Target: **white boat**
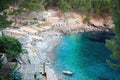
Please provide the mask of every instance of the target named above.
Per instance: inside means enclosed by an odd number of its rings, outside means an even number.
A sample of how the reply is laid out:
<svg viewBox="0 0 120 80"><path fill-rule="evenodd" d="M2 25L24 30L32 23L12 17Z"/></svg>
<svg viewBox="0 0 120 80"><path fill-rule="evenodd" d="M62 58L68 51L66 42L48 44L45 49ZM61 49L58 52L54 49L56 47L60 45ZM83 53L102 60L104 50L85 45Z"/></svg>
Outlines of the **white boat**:
<svg viewBox="0 0 120 80"><path fill-rule="evenodd" d="M63 71L63 74L70 75L74 74L73 73L69 71Z"/></svg>

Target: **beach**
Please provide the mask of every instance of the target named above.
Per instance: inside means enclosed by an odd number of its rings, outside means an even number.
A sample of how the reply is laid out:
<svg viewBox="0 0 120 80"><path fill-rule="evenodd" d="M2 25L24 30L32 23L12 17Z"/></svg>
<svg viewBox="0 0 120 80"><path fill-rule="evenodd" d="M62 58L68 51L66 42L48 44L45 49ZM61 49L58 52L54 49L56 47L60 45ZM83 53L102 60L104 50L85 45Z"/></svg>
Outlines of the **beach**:
<svg viewBox="0 0 120 80"><path fill-rule="evenodd" d="M29 51L27 56L29 57L27 57L22 55L21 56L22 62L23 60L26 64L27 63L31 65L34 65L36 68L36 65L40 65L41 69L39 70L40 69L36 70L32 70L35 71L31 73L34 74L36 72L42 72L42 68L41 65L45 62L46 67L45 68L47 76L47 79L52 80L57 80L57 78L55 74L54 75L54 71L52 67L51 66L52 59L51 61L50 58L47 56L50 55L55 51L53 51L55 47L60 41L61 37L60 34L54 31L47 31L49 32L44 32L39 35L32 35L34 36L28 35L30 38L36 37L38 39L33 39L35 40L28 43L25 45L24 45L26 49L27 50ZM22 58L22 57L26 57L26 58L28 60L24 61L26 59ZM33 79L32 75L31 78L28 80L32 80ZM32 68L28 66L27 68L33 69ZM27 74L27 70L26 73ZM27 75L25 76L27 77ZM24 80L26 80L25 78ZM22 71L21 72L22 74Z"/></svg>
<svg viewBox="0 0 120 80"><path fill-rule="evenodd" d="M23 30L20 30L24 28L16 29L7 29L3 31L4 33L8 35L13 36L18 39L21 43L23 47L24 51L21 53L19 59L18 57L19 65L18 63L19 72L21 72L23 76L23 80L34 80L34 74L38 72L37 79L44 79L42 80L46 79L46 77L43 76L39 73L43 72L43 65L45 62L45 72L47 76L47 78L49 80L58 80L57 76L55 74L54 69L53 69L51 64L53 61L54 57L53 52L54 54L54 50L57 44L59 44L60 41L62 37L62 33L60 33L52 29L41 32L38 30L35 31L35 29L29 27ZM7 33L7 31L10 31L11 33ZM38 32L36 33L32 34L34 33L32 32ZM13 34L13 32L14 32L16 33ZM31 31L29 30L30 28L31 30Z"/></svg>

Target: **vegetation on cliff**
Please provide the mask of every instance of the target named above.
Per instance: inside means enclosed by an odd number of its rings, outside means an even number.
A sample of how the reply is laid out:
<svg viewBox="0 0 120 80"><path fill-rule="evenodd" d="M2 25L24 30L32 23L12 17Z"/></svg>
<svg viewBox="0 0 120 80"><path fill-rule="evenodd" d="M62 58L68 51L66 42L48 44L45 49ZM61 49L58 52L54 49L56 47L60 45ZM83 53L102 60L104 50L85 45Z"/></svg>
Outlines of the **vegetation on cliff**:
<svg viewBox="0 0 120 80"><path fill-rule="evenodd" d="M56 5L60 7L62 11L68 11L73 10L80 11L85 13L98 14L96 15L100 14L109 13L110 7L110 0L60 0L56 2L53 3ZM65 6L60 6L64 4L68 4Z"/></svg>
<svg viewBox="0 0 120 80"><path fill-rule="evenodd" d="M114 0L116 1L111 0L112 7L111 5L112 9L113 21L114 21L115 27L113 31L114 31L115 35L111 40L107 40L106 46L108 47L108 50L109 48L112 52L111 56L109 57L113 60L106 60L109 65L113 68L118 69L120 70L120 0Z"/></svg>
<svg viewBox="0 0 120 80"><path fill-rule="evenodd" d="M6 55L8 59L8 61L12 61L10 60L17 58L22 51L23 50L22 47L21 43L16 39L13 37L8 36L3 34L4 35L0 36L0 53L2 53L6 54ZM10 68L9 70L10 66L7 66L7 69L6 66L5 68L6 64L3 65L2 61L3 62L0 58L0 72L1 70L0 75L0 80L21 80L21 75L19 75L20 73L16 71L14 71L14 73L10 71ZM11 75L8 74L9 72L10 74Z"/></svg>
<svg viewBox="0 0 120 80"><path fill-rule="evenodd" d="M0 28L5 28L9 26L12 22L13 21L8 21L7 19L7 15L5 11L5 10L9 8L9 2L12 2L9 0L1 0L0 3Z"/></svg>
<svg viewBox="0 0 120 80"><path fill-rule="evenodd" d="M8 58L14 58L19 56L20 52L22 52L22 48L21 44L18 40L13 37L8 36L6 35L2 35L0 38L0 53L5 53L6 54Z"/></svg>

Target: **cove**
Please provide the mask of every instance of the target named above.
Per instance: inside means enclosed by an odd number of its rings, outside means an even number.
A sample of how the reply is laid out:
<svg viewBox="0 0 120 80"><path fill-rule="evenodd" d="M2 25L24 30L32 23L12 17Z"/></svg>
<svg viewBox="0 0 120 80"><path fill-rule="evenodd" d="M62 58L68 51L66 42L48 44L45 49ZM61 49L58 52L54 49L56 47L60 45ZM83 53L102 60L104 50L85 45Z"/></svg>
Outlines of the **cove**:
<svg viewBox="0 0 120 80"><path fill-rule="evenodd" d="M106 59L110 57L108 56L112 53L105 47L105 40L110 38L111 37L111 33L103 32L87 32L83 33L80 33L67 35L63 35L63 37L61 41L55 49L55 59L53 63L56 73L59 77L61 77L63 78L59 80L120 80L120 72L112 69L107 65L106 60ZM72 76L67 76L62 74L62 70L63 71L66 70L74 72Z"/></svg>

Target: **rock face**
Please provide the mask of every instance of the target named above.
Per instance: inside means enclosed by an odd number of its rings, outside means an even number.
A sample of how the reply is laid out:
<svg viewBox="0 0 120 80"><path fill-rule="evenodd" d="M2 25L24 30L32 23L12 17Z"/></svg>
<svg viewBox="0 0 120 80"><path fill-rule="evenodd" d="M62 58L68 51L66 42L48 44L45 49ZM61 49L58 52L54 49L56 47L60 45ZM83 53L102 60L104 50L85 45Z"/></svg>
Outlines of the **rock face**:
<svg viewBox="0 0 120 80"><path fill-rule="evenodd" d="M76 33L81 32L96 31L108 31L112 29L114 27L111 17L101 18L103 17L97 18L91 17L87 17L84 15L78 14L80 13L72 12L70 13L69 11L68 13L64 13L63 21L61 21L65 24L58 25L60 24L57 25L57 22L56 25L58 26L54 26L53 26L55 30L56 30L65 34ZM88 21L84 23L84 21L86 18L90 18L90 20L88 20Z"/></svg>
<svg viewBox="0 0 120 80"><path fill-rule="evenodd" d="M80 26L71 27L67 26L58 26L60 27L56 26L52 29L54 29L65 34L69 34L74 33L83 32L96 31L108 31L112 29L112 28L107 27L103 26L100 26L100 27L90 23L86 25L85 24Z"/></svg>
<svg viewBox="0 0 120 80"><path fill-rule="evenodd" d="M21 20L18 18L18 22L19 20L20 22L19 26L21 23L24 27L24 25L28 25L30 26L34 24L39 25L46 25L52 27L56 30L65 34L75 33L79 32L94 31L102 31L106 30L108 31L112 29L114 25L113 26L111 17L101 18L103 17L95 18L91 16L92 17L86 17L88 16L75 12L67 12L60 15L60 13L62 13L59 9L57 10L53 10L55 9L41 12L31 12L29 15L30 15L28 19L27 15L28 17L28 14L24 13L22 13ZM87 23L85 20L86 19L88 18ZM8 17L11 18L11 16ZM83 22L85 21L85 23Z"/></svg>
<svg viewBox="0 0 120 80"><path fill-rule="evenodd" d="M112 29L114 27L111 17L102 18L101 16L99 19L97 19L92 17L91 16L89 21L88 19L88 21L84 23L84 20L87 18L84 14L83 16L80 14L73 12L71 13L64 13L64 17L62 21L57 21L59 22L55 23L55 26L53 26L55 30L56 30L65 34L75 33L82 32L97 31L108 31ZM62 24L59 24L60 23Z"/></svg>

